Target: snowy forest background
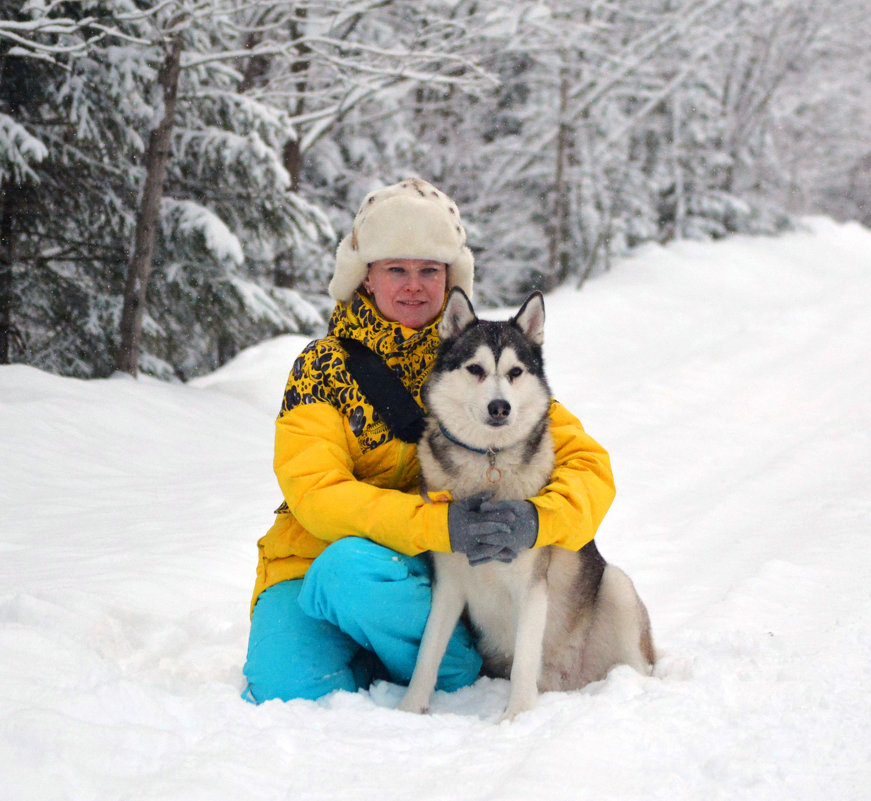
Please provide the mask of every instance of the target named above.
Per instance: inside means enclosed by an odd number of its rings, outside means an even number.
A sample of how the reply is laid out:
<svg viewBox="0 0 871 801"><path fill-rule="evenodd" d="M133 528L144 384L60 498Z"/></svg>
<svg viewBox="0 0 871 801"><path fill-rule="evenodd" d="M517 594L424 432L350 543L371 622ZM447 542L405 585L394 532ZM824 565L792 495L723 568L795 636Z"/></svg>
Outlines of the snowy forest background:
<svg viewBox="0 0 871 801"><path fill-rule="evenodd" d="M0 0L0 364L25 363L64 375L98 378L119 369L182 381L217 368L246 346L276 334L320 332L332 304L325 294L334 249L364 195L374 186L417 174L437 184L459 202L477 263L477 300L481 305L513 302L530 289L580 284L639 243L778 231L799 213L818 212L871 225L871 20L866 0L389 0L270 2L266 0L97 0L86 2Z"/></svg>

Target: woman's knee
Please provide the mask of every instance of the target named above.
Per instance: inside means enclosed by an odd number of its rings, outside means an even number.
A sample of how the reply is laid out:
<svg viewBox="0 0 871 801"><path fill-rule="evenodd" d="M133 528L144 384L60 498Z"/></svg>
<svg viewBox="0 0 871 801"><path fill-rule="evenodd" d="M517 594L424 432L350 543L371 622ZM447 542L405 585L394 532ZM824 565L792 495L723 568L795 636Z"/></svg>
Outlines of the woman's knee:
<svg viewBox="0 0 871 801"><path fill-rule="evenodd" d="M337 582L347 590L349 580L354 582L379 581L401 581L418 572L417 557L409 557L361 537L350 536L338 540L329 545L315 560L306 575L304 582Z"/></svg>
<svg viewBox="0 0 871 801"><path fill-rule="evenodd" d="M298 596L302 582L295 580L278 584L265 591L257 602L252 619L247 658L244 670L248 683L243 698L258 703L273 699L290 700L296 698L316 699L336 690L356 691L361 685L360 677L356 676L351 664L359 646L346 635L324 621L314 620L305 615L299 607Z"/></svg>
<svg viewBox="0 0 871 801"><path fill-rule="evenodd" d="M349 664L325 666L322 653L302 652L289 646L278 636L261 639L249 652L244 671L248 683L243 698L258 704L270 700L278 699L284 701L299 699L315 700L337 690L355 692L359 687Z"/></svg>
<svg viewBox="0 0 871 801"><path fill-rule="evenodd" d="M367 607L375 597L381 597L409 584L408 579L414 579L411 583L424 585L429 592L429 575L421 576L413 557L406 556L365 539L357 537L347 537L333 543L315 559L304 578L299 603L303 610L313 617L335 621L330 611L346 605L350 608L356 608L360 603Z"/></svg>
<svg viewBox="0 0 871 801"><path fill-rule="evenodd" d="M415 558L406 556L361 538L348 537L331 545L316 559L304 578L299 598L299 606L307 615L330 623L349 635L362 647L379 653L379 645L388 632L403 631L402 640L419 636L428 615L431 598L429 575L416 569Z"/></svg>

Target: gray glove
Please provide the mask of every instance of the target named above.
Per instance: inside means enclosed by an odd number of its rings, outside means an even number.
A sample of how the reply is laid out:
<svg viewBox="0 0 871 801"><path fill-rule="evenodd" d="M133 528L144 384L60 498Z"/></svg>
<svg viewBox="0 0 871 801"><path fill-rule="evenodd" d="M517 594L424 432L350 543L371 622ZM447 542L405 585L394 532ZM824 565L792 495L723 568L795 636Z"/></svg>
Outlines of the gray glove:
<svg viewBox="0 0 871 801"><path fill-rule="evenodd" d="M466 554L470 564L475 565L494 560L510 561L516 558L516 553L507 552L501 540L511 538L511 524L515 521L516 513L509 508L497 508L482 512L482 505L491 495L487 492L482 492L470 497L451 502L448 509L448 524L450 544L452 551ZM492 541L485 540L492 537Z"/></svg>
<svg viewBox="0 0 871 801"><path fill-rule="evenodd" d="M539 524L537 508L528 500L519 501L486 501L480 505L480 512L484 514L514 516L508 521L509 531L505 533L495 531L482 533L479 537L480 543L501 547L499 561L513 561L521 551L532 548L537 541Z"/></svg>

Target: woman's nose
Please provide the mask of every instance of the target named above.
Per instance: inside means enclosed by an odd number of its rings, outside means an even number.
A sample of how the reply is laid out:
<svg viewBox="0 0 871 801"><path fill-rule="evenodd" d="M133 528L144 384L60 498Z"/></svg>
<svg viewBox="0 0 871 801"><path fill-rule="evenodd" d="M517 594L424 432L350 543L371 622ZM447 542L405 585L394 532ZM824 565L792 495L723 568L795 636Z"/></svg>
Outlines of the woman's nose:
<svg viewBox="0 0 871 801"><path fill-rule="evenodd" d="M415 291L421 287L422 285L421 277L417 273L413 272L409 272L409 273L406 277L405 288L411 291Z"/></svg>

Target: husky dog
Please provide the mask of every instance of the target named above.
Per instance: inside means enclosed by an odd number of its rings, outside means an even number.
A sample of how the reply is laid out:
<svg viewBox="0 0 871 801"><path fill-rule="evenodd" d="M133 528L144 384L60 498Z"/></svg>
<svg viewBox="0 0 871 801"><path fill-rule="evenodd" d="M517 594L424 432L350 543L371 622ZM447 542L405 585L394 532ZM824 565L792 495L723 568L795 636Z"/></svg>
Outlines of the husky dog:
<svg viewBox="0 0 871 801"><path fill-rule="evenodd" d="M616 664L625 663L648 675L655 659L648 613L626 573L604 561L592 541L578 552L551 546L522 551L511 563L494 561L472 566L464 553L432 553L434 572L432 605L411 682L399 708L418 713L426 711L446 645L465 608L475 632L486 675L509 678L511 683L505 720L534 707L538 691L573 690L602 678ZM541 293L533 293L509 322L480 321L463 290L451 290L439 328L442 344L423 396L429 411L425 431L418 447L424 490L449 490L455 500L487 491L493 501L533 498L549 482L554 466L554 449L549 427L550 390L543 372L542 353L544 306Z"/></svg>

